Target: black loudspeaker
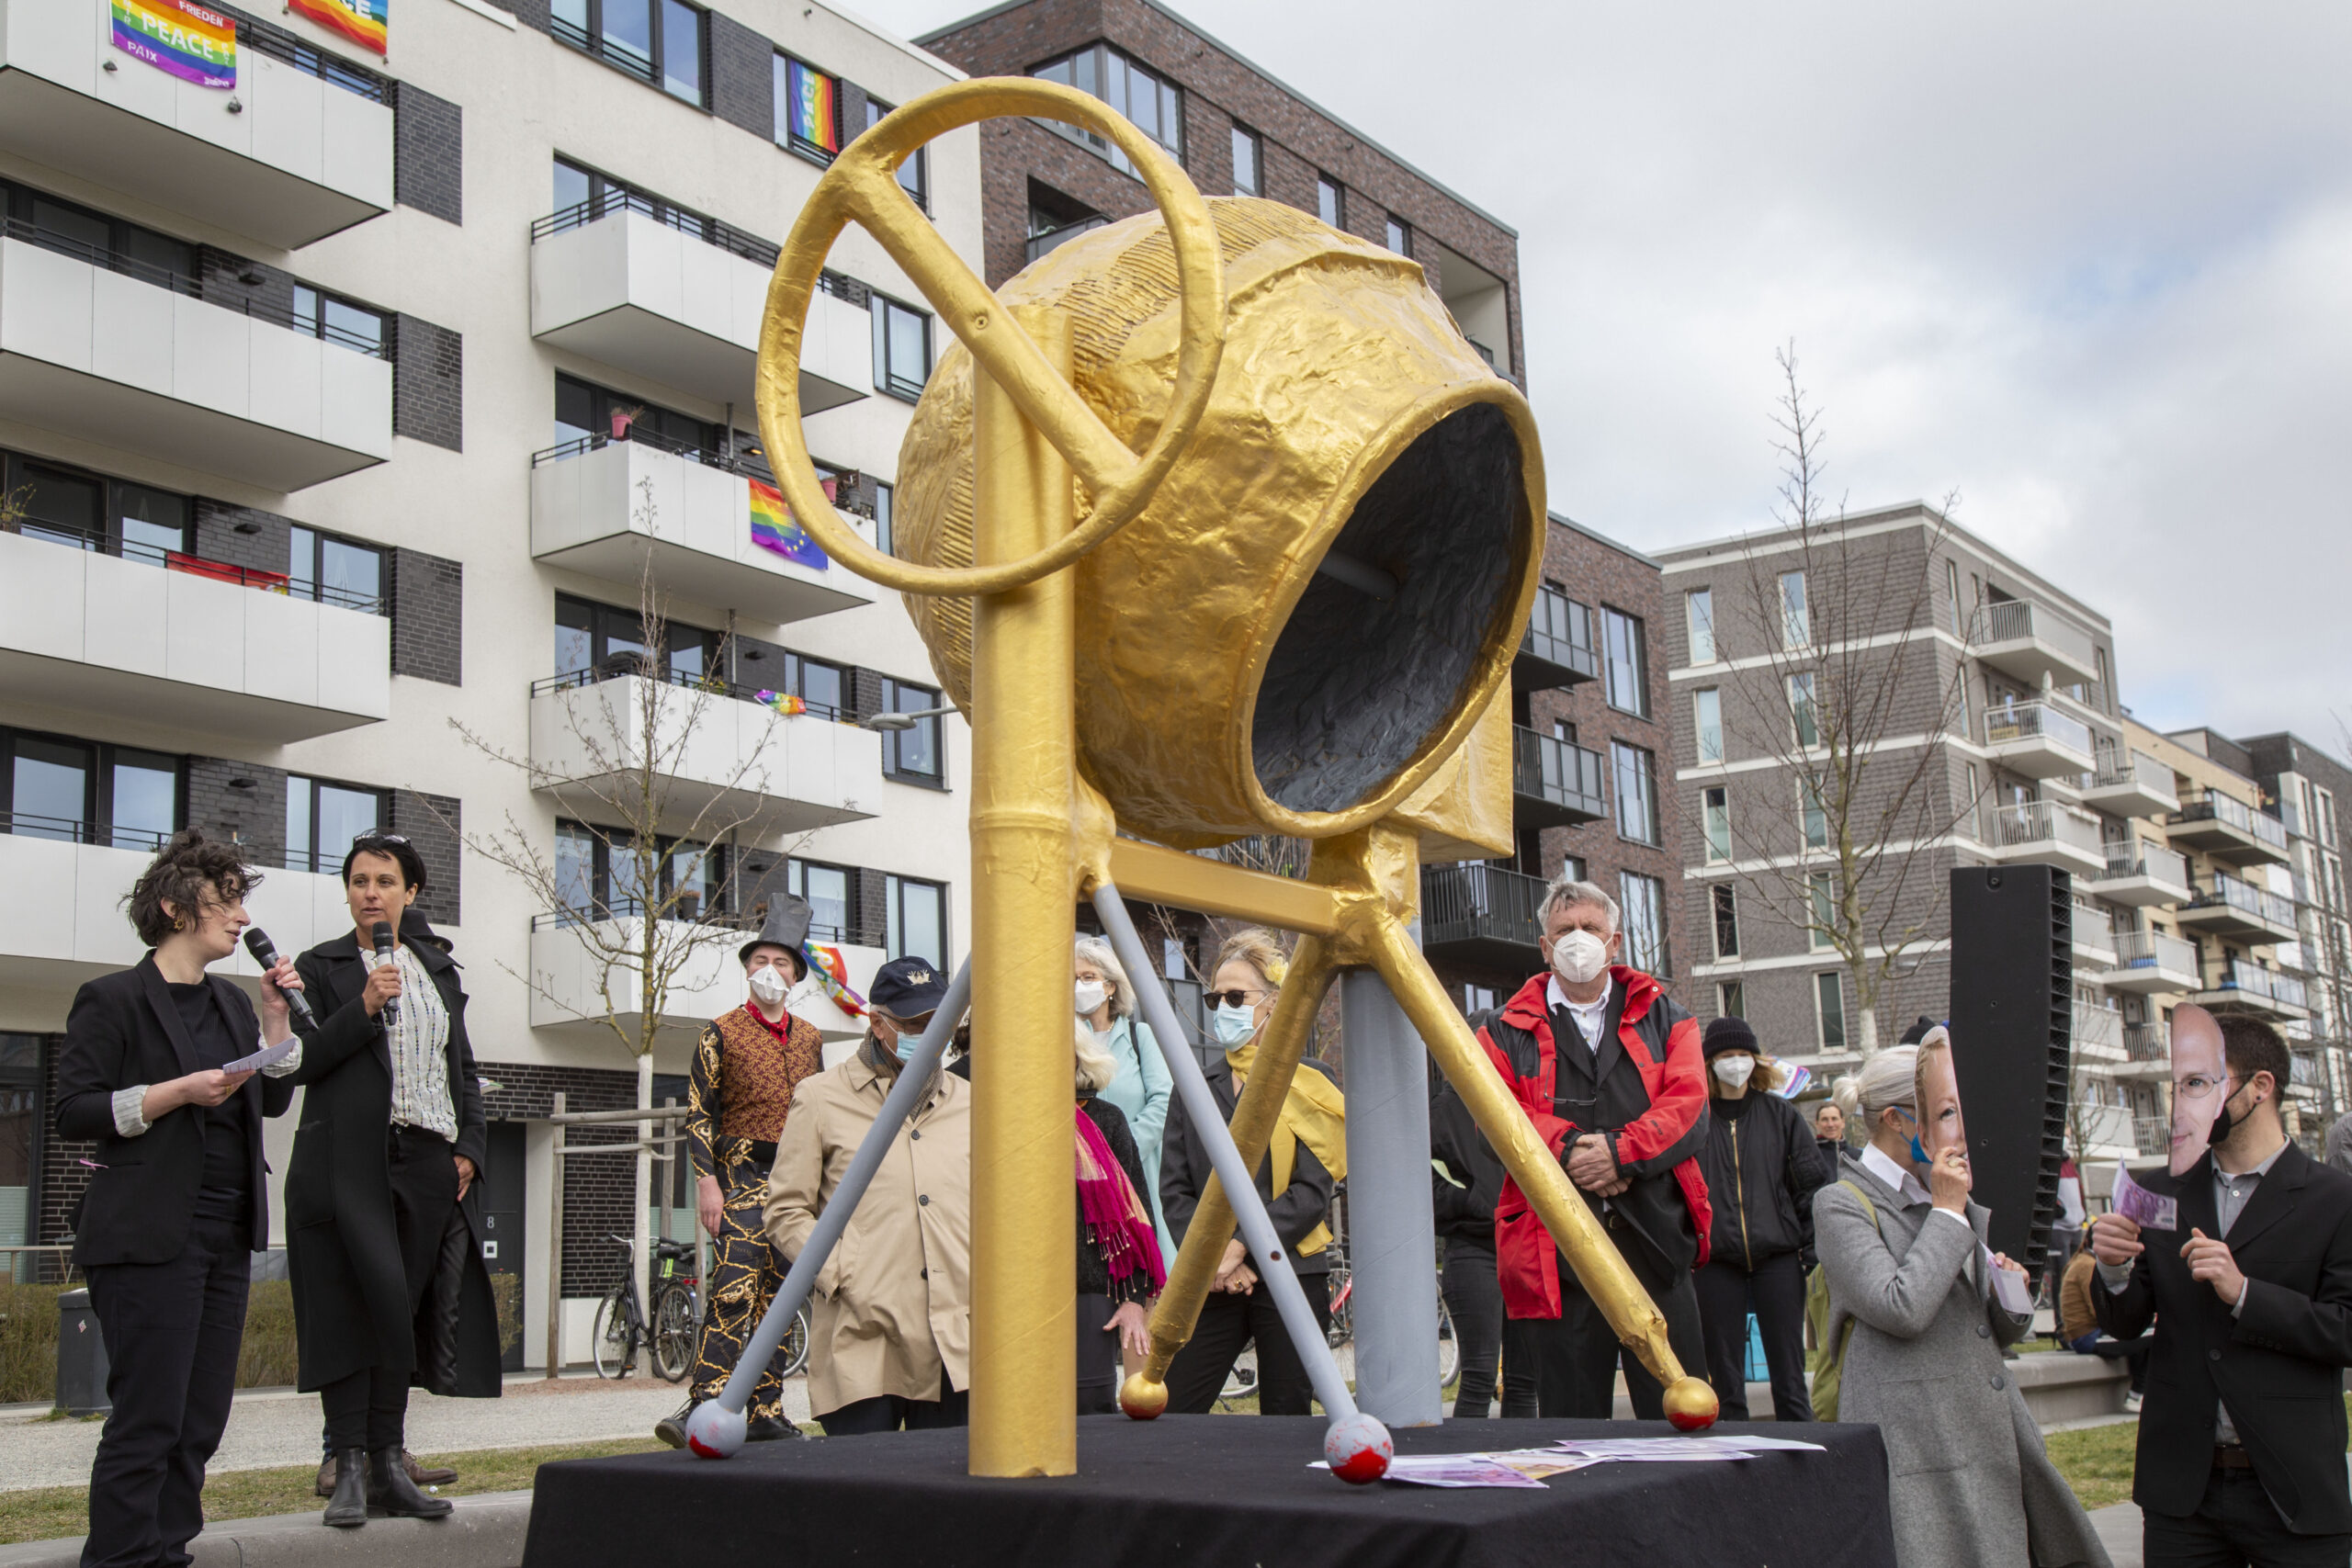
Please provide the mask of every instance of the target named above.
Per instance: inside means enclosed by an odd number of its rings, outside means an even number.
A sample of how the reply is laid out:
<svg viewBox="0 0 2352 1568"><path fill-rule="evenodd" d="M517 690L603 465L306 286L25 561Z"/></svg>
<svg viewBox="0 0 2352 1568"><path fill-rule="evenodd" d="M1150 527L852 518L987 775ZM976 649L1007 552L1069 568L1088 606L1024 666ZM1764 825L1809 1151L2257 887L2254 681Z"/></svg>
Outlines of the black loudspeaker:
<svg viewBox="0 0 2352 1568"><path fill-rule="evenodd" d="M2040 1277L2056 1210L2070 1077L2072 1010L2071 877L2063 868L2039 864L1955 868L1951 874L1951 927L1950 1024L1973 1179L1973 1199L1991 1212L1991 1245Z"/></svg>

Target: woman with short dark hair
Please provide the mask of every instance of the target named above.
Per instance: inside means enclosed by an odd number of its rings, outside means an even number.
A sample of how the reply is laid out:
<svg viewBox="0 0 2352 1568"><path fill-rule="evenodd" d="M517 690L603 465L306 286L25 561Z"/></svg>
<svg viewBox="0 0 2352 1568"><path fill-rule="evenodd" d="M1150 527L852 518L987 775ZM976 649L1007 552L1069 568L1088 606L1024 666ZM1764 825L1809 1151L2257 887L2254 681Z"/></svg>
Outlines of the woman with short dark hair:
<svg viewBox="0 0 2352 1568"><path fill-rule="evenodd" d="M299 1388L321 1393L338 1474L323 1522L337 1529L364 1526L371 1511L393 1517L441 1517L453 1505L419 1490L403 1465L405 1404L412 1383L448 1396L497 1397L502 1385L494 1300L481 1258L478 1179L486 1147L486 1124L456 963L441 945L403 938L403 917L425 886L426 869L415 848L402 836L370 832L355 840L341 874L354 931L311 949L297 962L319 1021L297 1079L309 1089L286 1185L288 1256L300 1345ZM375 951L378 928L385 928L389 956Z"/></svg>
<svg viewBox="0 0 2352 1568"><path fill-rule="evenodd" d="M259 880L234 848L189 829L174 836L135 883L125 903L147 953L135 966L84 984L72 1007L58 1066L57 1133L65 1139L94 1142L91 1180L76 1212L74 1263L85 1271L107 1355L110 1410L92 1469L85 1568L138 1568L178 1559L204 1524L199 1494L231 1409L254 1252L269 1245L261 1120L288 1108L300 1050L256 1074L231 1065L289 1038L288 993L302 987L284 959L262 977L260 1015L241 987L207 968L232 955L250 919L242 901Z"/></svg>

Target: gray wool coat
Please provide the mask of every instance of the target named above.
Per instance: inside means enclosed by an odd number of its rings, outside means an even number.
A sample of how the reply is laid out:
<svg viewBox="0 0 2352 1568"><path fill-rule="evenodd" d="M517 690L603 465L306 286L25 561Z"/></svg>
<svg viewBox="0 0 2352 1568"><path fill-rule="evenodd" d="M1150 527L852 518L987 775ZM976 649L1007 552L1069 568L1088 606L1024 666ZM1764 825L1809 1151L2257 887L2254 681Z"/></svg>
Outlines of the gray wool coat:
<svg viewBox="0 0 2352 1568"><path fill-rule="evenodd" d="M2047 1457L2039 1430L2000 1352L2030 1325L2002 1309L1974 1259L1976 1247L1958 1224L1931 1218L1928 1201L1908 1205L1849 1155L1813 1201L1817 1250L1830 1290L1830 1343L1856 1322L1841 1371L1839 1420L1879 1426L1890 1464L1893 1526L1899 1568L2109 1568L2109 1560L2080 1505ZM1978 1242L1987 1231L1988 1212L1972 1203L1967 1216ZM1872 1216L1846 1182L1867 1191Z"/></svg>

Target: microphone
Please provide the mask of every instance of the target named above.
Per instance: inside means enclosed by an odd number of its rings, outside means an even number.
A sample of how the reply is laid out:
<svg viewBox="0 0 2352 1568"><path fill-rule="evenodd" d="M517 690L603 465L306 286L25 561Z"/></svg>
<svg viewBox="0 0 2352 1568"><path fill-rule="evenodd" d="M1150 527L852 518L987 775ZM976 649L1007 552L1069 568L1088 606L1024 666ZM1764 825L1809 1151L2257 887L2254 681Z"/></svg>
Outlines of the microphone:
<svg viewBox="0 0 2352 1568"><path fill-rule="evenodd" d="M280 959L271 941L259 927L250 927L243 932L243 942L249 953L265 972L275 968ZM317 1029L317 1021L304 994L300 991L282 992L287 998L293 1021L299 1026Z"/></svg>
<svg viewBox="0 0 2352 1568"><path fill-rule="evenodd" d="M371 931L374 951L380 964L393 961L395 945L393 927L387 921L377 921ZM398 1014L398 1004L395 998L387 1000L379 1014L380 1022L388 1030L395 1025Z"/></svg>

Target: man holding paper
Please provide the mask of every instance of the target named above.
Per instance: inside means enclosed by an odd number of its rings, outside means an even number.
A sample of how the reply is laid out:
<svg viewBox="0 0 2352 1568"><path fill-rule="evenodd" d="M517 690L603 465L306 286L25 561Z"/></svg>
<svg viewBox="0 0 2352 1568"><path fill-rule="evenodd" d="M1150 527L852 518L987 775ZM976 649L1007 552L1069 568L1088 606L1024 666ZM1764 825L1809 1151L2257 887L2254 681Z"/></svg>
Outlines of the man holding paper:
<svg viewBox="0 0 2352 1568"><path fill-rule="evenodd" d="M2290 1056L2278 1033L2256 1019L2213 1016L2186 1004L2172 1015L2176 1161L2187 1155L2188 1166L2146 1179L2171 1187L2178 1227L2167 1232L2113 1213L2094 1222L2091 1248L2098 1262L2095 1300L2099 1325L2120 1340L2155 1327L2133 1480L2149 1568L2210 1563L2343 1565L2352 1554L2352 1488L2347 1488L2342 1372L2352 1361L2352 1178L2313 1161L2287 1138L2278 1107L2290 1076Z"/></svg>

